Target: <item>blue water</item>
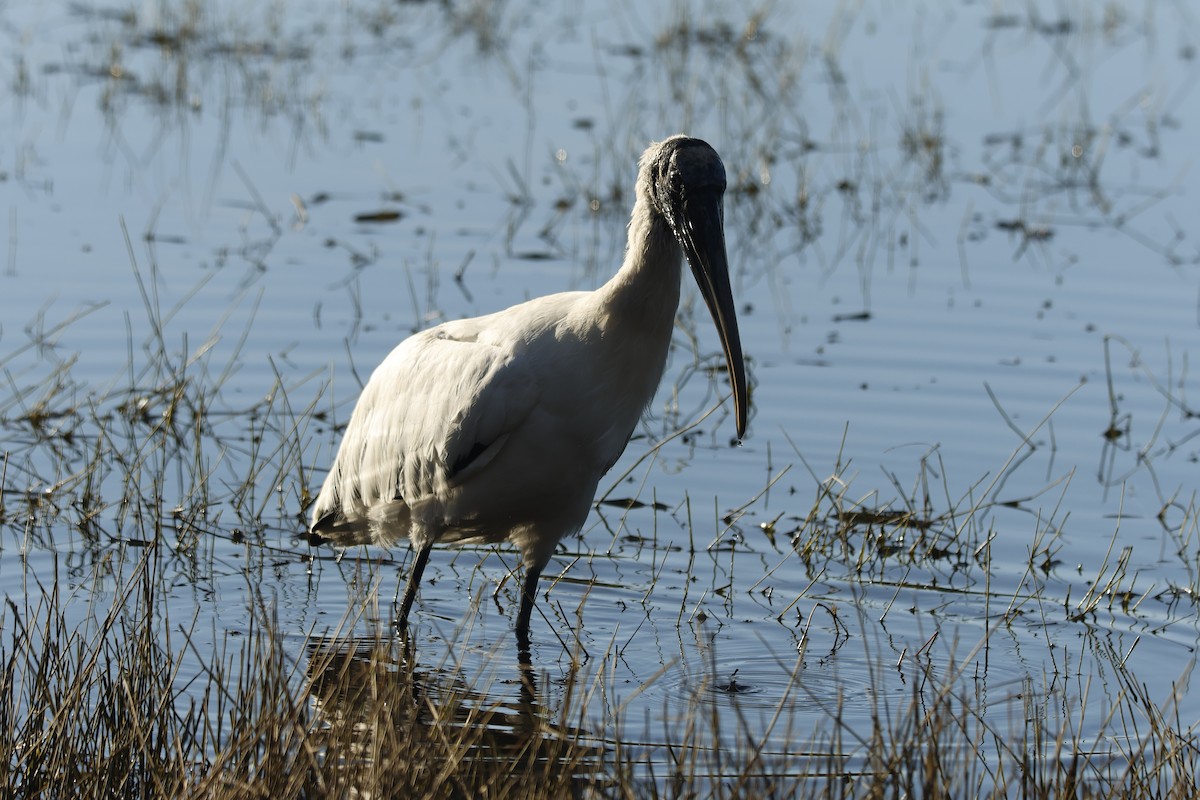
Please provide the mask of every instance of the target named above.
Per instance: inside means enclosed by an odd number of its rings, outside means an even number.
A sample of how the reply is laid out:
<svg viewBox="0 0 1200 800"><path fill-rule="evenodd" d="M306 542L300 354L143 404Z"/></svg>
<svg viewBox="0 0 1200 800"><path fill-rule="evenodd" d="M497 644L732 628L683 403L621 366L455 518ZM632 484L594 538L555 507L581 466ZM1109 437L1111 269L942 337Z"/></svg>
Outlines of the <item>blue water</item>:
<svg viewBox="0 0 1200 800"><path fill-rule="evenodd" d="M201 452L216 502L199 530L173 529L177 542L199 536L213 574L178 579L175 616L200 615L198 643L214 646L246 623L259 594L290 637L337 627L362 590L354 576L377 580L385 620L406 550L304 558L300 496L318 487L363 378L403 336L437 321L488 312L542 293L598 286L619 263L638 155L649 140L684 130L711 141L727 162L727 242L754 391L749 437L732 448L732 421L721 411L641 464L649 444L703 415L723 391L696 362L713 363L720 345L690 288L662 391L604 489L633 466L612 496L659 503L659 510L602 507L547 569L556 584L534 620L535 663L561 677L577 637L611 691L595 710L631 697L630 718L681 712L694 702L736 704L713 687L738 670L737 706L791 714L778 748L829 719L827 699L841 695L850 721L910 698L911 657L937 632L928 654L944 671L985 669L1003 696L1017 696L1013 681L1069 669L1107 681L1106 642L1143 682L1166 687L1190 668L1195 648L1197 425L1192 359L1200 347L1200 248L1195 231L1196 27L1184 10L1151 4L1022 8L1006 18L974 2L926 9L871 2L752 13L701 2L659 6L596 2L486 4L482 23L452 4L222 4L205 10L197 41L169 46L145 32L178 29L174 5L136 7L137 23L63 3L0 10L10 60L1 76L0 211L8 216L8 258L0 279L0 412L11 442L4 503L63 479L18 422L69 359L72 387L50 405L112 404L162 340L174 363L220 388L209 421L228 447ZM436 552L413 620L428 653L450 639L464 665L510 664L515 581L490 598L514 556ZM849 548L804 563L788 538L834 511L825 487L848 509L914 509L920 517L953 516L965 530L946 556L861 562L880 526L854 526ZM84 539L65 516L49 516L33 541L19 520L6 521L0 588L20 598L33 574L79 557ZM1070 617L1093 581L1105 582L1123 548L1132 548L1121 588L1137 601ZM164 469L164 509L191 502L193 485L177 465ZM114 540L137 533L117 504L99 515ZM251 472L259 475L254 497L228 495ZM1017 701L988 705L999 721L1023 712ZM800 695L785 693L802 647ZM400 212L394 223L355 221L377 211ZM881 528L902 550L920 537ZM1198 702L1184 690L1180 714L1194 719ZM79 586L96 580L83 566L69 573ZM251 406L279 416L250 420Z"/></svg>

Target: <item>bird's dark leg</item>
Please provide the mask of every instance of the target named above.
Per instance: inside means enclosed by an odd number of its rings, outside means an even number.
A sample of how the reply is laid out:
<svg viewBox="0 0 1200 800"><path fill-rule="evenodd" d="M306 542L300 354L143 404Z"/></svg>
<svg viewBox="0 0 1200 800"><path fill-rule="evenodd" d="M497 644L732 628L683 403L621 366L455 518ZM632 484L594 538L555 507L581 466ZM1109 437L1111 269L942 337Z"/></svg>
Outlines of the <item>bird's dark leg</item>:
<svg viewBox="0 0 1200 800"><path fill-rule="evenodd" d="M408 616L415 599L425 567L429 558L433 544L431 540L417 550L415 560L408 577L405 593L400 609L395 619L394 624L402 633L406 631Z"/></svg>
<svg viewBox="0 0 1200 800"><path fill-rule="evenodd" d="M530 651L529 624L536 596L538 582L545 565L541 564L527 566L524 577L521 600L516 628L519 664L530 664Z"/></svg>

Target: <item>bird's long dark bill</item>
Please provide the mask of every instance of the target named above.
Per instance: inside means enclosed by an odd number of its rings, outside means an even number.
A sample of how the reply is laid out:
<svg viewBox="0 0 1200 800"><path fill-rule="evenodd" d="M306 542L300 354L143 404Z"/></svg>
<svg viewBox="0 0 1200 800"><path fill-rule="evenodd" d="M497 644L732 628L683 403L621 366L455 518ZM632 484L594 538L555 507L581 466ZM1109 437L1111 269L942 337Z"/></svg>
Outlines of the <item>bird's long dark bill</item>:
<svg viewBox="0 0 1200 800"><path fill-rule="evenodd" d="M738 439L743 439L747 425L748 390L740 338L730 284L727 258L723 230L723 215L720 191L696 193L683 201L680 218L676 219L675 232L718 330L725 354L730 379L733 389Z"/></svg>

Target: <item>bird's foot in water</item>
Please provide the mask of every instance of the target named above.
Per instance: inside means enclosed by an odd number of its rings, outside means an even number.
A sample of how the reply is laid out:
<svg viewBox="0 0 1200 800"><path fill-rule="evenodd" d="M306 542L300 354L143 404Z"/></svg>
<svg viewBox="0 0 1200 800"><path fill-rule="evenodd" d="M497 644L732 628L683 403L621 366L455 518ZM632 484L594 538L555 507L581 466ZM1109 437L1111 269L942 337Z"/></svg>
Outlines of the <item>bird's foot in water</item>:
<svg viewBox="0 0 1200 800"><path fill-rule="evenodd" d="M531 665L531 651L530 640L527 632L523 633L520 631L517 632L517 646L518 664L522 667L527 667Z"/></svg>

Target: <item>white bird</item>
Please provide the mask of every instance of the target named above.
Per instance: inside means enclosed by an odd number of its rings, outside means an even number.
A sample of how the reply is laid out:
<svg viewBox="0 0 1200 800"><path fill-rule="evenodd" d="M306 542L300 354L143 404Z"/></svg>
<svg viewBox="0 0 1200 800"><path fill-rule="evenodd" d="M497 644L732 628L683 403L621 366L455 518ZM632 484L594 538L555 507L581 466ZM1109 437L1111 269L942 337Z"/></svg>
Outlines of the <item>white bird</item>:
<svg viewBox="0 0 1200 800"><path fill-rule="evenodd" d="M596 291L560 293L537 298L486 316L447 322L416 334L399 344L373 373L354 409L334 463L313 506L310 541L345 546L364 544L390 545L407 535L416 554L396 623L403 630L433 545L513 542L520 550L525 571L516 634L522 659L528 659L528 629L539 577L560 540L583 527L599 481L620 456L663 375L680 293L682 255L687 259L720 334L732 386L738 439L743 438L747 423L748 388L730 286L723 230L724 167L714 148L699 139L677 136L652 144L641 157L624 261L616 275Z"/></svg>

